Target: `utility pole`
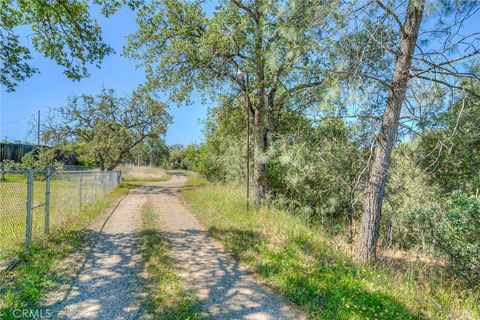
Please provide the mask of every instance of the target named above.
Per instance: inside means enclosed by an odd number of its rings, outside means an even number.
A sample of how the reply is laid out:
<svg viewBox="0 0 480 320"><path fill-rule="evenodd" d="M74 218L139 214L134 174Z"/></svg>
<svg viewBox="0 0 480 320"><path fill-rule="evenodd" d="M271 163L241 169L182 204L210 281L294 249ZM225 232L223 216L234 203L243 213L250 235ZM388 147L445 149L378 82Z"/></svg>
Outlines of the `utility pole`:
<svg viewBox="0 0 480 320"><path fill-rule="evenodd" d="M249 111L248 109L249 105L248 101L248 97L246 97L246 106L247 110L246 115L246 127L247 131L246 138L246 198L247 212L249 209L249 198L250 190L249 192L250 182L250 142L249 144L250 137L249 139L250 134L249 115Z"/></svg>
<svg viewBox="0 0 480 320"><path fill-rule="evenodd" d="M246 119L246 205L247 213L249 210L249 198L250 190L249 192L250 186L250 142L249 144L250 138L249 111L248 85L248 73L246 76L246 93L245 97Z"/></svg>
<svg viewBox="0 0 480 320"><path fill-rule="evenodd" d="M39 150L40 146L40 110L38 111L37 122L37 147Z"/></svg>
<svg viewBox="0 0 480 320"><path fill-rule="evenodd" d="M248 73L245 80L245 90L244 95L245 99L246 121L246 208L247 212L249 211L250 177L250 137L249 113L250 101L248 95ZM243 72L238 68L237 73L238 77L243 79Z"/></svg>

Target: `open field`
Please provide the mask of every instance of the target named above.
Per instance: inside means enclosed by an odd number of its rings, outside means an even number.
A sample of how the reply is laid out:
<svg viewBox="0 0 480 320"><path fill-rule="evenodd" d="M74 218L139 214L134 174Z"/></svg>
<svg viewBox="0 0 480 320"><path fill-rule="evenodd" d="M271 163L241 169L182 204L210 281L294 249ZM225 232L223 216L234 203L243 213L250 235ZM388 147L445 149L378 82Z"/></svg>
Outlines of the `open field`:
<svg viewBox="0 0 480 320"><path fill-rule="evenodd" d="M201 223L208 229L210 234L224 243L229 249L267 284L287 297L291 301L308 312L309 318L322 319L480 319L480 295L478 291L463 289L442 267L382 259L376 265L368 266L355 262L340 239L331 239L322 229L310 227L300 219L280 210L264 208L246 213L244 199L238 189L224 185L208 185L184 191L183 197L193 209Z"/></svg>

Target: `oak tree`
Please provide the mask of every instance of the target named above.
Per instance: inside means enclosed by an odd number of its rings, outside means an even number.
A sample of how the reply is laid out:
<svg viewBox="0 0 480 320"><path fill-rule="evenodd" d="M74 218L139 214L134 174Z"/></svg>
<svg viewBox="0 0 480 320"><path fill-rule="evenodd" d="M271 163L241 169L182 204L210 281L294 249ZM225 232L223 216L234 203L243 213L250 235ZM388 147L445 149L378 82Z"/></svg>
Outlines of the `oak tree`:
<svg viewBox="0 0 480 320"><path fill-rule="evenodd" d="M58 144L75 142L83 146L83 152L92 156L96 161L102 170L112 170L120 164L123 159L127 157L133 148L150 138L158 139L162 137L171 118L167 112L165 104L157 99L144 87L140 87L132 93L131 97L118 97L112 89L105 89L98 95L85 95L71 97L65 106L55 109L44 132L46 141Z"/></svg>
<svg viewBox="0 0 480 320"><path fill-rule="evenodd" d="M267 152L270 141L274 135L277 115L293 96L309 91L314 92L329 79L327 63L323 61L322 52L331 47L324 41L325 34L334 29L338 19L335 1L326 2L321 7L315 2L296 1L234 0L221 1L215 10L208 14L198 1L163 0L153 2L140 10L137 21L140 29L130 37L126 52L130 57L140 60L146 70L150 84L169 91L173 100L188 101L193 91L199 91L213 98L226 94L231 96L240 95L245 102L246 111L253 121L254 133L254 179L256 204L260 203L268 193Z"/></svg>

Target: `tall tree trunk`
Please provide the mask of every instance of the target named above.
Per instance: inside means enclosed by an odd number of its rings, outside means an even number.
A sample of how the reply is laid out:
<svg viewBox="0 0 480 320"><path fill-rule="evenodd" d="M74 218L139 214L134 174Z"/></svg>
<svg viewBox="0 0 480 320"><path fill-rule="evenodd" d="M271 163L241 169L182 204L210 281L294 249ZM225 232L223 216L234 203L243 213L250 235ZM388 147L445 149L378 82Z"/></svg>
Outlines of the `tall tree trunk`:
<svg viewBox="0 0 480 320"><path fill-rule="evenodd" d="M421 22L425 4L425 0L410 0L408 6L407 13L403 27L400 34L400 42L396 57L393 76L388 94L385 111L383 115L381 128L376 140L370 165L368 180L364 194L364 210L361 220L360 231L357 243L356 251L359 258L364 261L367 262L375 258L376 254L376 247L381 216L381 211L387 177L388 166L390 161L391 152L397 137L401 109L404 101L414 52L418 35L419 27Z"/></svg>

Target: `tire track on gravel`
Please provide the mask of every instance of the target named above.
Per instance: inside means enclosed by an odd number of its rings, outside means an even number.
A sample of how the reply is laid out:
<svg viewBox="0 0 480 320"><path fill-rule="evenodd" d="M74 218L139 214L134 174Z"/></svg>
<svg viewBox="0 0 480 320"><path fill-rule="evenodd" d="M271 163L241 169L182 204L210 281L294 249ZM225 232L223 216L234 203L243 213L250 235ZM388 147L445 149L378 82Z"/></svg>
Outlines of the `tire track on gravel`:
<svg viewBox="0 0 480 320"><path fill-rule="evenodd" d="M138 234L142 225L142 208L146 201L146 196L141 189L136 188L132 190L118 202L110 214L100 218L92 225L88 229L91 244L83 264L77 272L77 276L69 284L68 290L58 293L49 299L50 304L43 307L50 309L53 319L138 319L141 315L139 296L141 289L139 275L142 271L143 261L140 254L140 240Z"/></svg>
<svg viewBox="0 0 480 320"><path fill-rule="evenodd" d="M305 314L287 303L284 298L256 282L253 276L248 273L219 242L213 240L192 214L184 205L178 195L186 179L182 176L173 176L170 181L163 183L150 183L143 187L148 190L148 200L153 206L158 216L158 223L163 234L170 244L170 253L175 262L176 271L184 280L188 284L188 288L196 294L203 306L203 310L209 319L305 319Z"/></svg>

